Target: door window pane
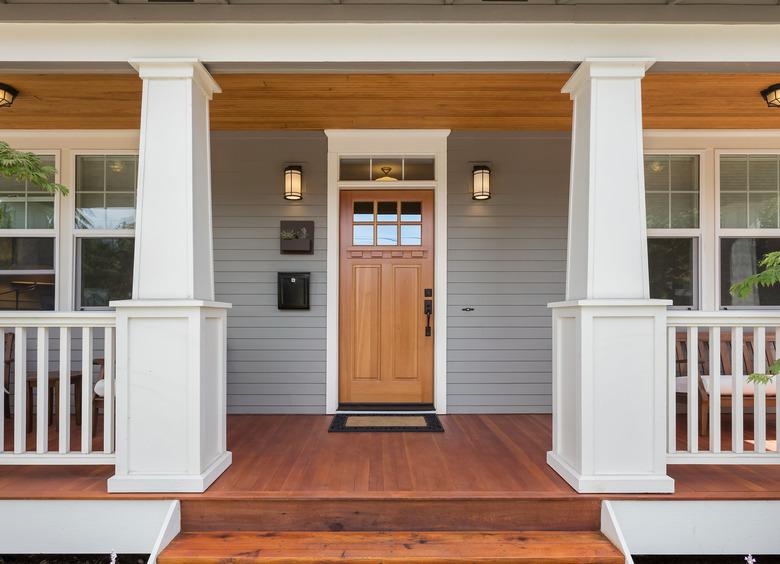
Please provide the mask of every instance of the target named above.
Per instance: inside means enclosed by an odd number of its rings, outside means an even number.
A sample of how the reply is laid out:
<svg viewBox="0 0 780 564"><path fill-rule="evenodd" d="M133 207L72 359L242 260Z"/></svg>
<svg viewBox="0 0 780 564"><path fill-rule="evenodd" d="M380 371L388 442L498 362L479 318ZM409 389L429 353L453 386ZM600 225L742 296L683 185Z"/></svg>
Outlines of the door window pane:
<svg viewBox="0 0 780 564"><path fill-rule="evenodd" d="M645 155L644 163L647 223L647 228L697 228L699 224L699 157L695 155Z"/></svg>
<svg viewBox="0 0 780 564"><path fill-rule="evenodd" d="M381 202L381 201L377 203L377 221L384 222L397 222L397 202Z"/></svg>
<svg viewBox="0 0 780 564"><path fill-rule="evenodd" d="M726 228L739 228L770 229L780 227L780 157L776 155L721 155L720 160L720 226Z"/></svg>
<svg viewBox="0 0 780 564"><path fill-rule="evenodd" d="M401 202L401 221L420 222L422 218L421 214L422 212L422 207L421 202L414 202L409 201L405 202Z"/></svg>
<svg viewBox="0 0 780 564"><path fill-rule="evenodd" d="M421 225L401 225L401 245L421 245Z"/></svg>
<svg viewBox="0 0 780 564"><path fill-rule="evenodd" d="M132 291L133 260L134 248L134 238L79 238L79 295L81 308L108 307L110 300L130 299Z"/></svg>
<svg viewBox="0 0 780 564"><path fill-rule="evenodd" d="M398 245L398 226L394 223L389 225L377 225L377 245Z"/></svg>
<svg viewBox="0 0 780 564"><path fill-rule="evenodd" d="M720 278L721 307L780 306L780 286L761 287L757 288L748 296L742 299L732 296L729 291L731 286L758 272L760 268L758 264L765 254L769 252L780 251L780 238L720 238Z"/></svg>
<svg viewBox="0 0 780 564"><path fill-rule="evenodd" d="M354 202L353 207L353 221L358 222L372 222L374 218L374 202Z"/></svg>
<svg viewBox="0 0 780 564"><path fill-rule="evenodd" d="M673 300L673 306L686 307L697 307L695 300L695 290L697 286L696 254L697 238L656 238L648 238L648 250L650 285L650 294L652 298Z"/></svg>
<svg viewBox="0 0 780 564"><path fill-rule="evenodd" d="M76 227L82 229L133 229L135 225L135 199L138 157L134 155L82 155L76 157Z"/></svg>
<svg viewBox="0 0 780 564"><path fill-rule="evenodd" d="M374 245L374 225L353 225L353 245L357 246Z"/></svg>

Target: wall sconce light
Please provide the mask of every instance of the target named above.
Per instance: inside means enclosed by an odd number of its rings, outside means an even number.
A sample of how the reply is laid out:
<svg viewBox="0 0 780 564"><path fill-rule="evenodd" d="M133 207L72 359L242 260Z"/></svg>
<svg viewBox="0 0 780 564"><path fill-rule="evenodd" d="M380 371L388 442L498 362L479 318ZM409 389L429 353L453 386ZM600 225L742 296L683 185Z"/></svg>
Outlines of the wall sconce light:
<svg viewBox="0 0 780 564"><path fill-rule="evenodd" d="M774 84L768 87L761 92L761 94L764 99L769 107L780 107L780 83Z"/></svg>
<svg viewBox="0 0 780 564"><path fill-rule="evenodd" d="M18 94L17 90L9 85L0 82L0 107L10 107L14 101Z"/></svg>
<svg viewBox="0 0 780 564"><path fill-rule="evenodd" d="M490 187L490 179L491 171L489 167L485 165L477 165L473 167L473 175L472 198L475 200L486 200L491 198Z"/></svg>
<svg viewBox="0 0 780 564"><path fill-rule="evenodd" d="M302 167L298 165L294 165L288 166L284 169L284 198L287 200L293 200L297 201L302 199Z"/></svg>

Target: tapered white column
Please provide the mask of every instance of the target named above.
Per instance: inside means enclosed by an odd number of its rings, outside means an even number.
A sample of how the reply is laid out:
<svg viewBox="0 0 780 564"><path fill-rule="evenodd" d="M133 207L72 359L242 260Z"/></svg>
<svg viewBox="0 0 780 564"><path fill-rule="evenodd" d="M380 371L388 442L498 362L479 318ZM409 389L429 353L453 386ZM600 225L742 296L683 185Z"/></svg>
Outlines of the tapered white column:
<svg viewBox="0 0 780 564"><path fill-rule="evenodd" d="M563 88L574 101L569 218L566 302L550 304L553 311L553 450L548 453L548 463L579 492L673 492L673 480L666 475L665 452L665 330L667 301L649 299L649 288L644 191L641 81L652 60L596 59L584 61Z"/></svg>
<svg viewBox="0 0 780 564"><path fill-rule="evenodd" d="M231 453L226 450L226 311L231 305L214 302L210 171L209 100L221 90L202 64L193 59L131 60L143 81L135 257L132 300L113 302L117 313L117 457L116 474L109 481L109 492L202 492L231 464Z"/></svg>

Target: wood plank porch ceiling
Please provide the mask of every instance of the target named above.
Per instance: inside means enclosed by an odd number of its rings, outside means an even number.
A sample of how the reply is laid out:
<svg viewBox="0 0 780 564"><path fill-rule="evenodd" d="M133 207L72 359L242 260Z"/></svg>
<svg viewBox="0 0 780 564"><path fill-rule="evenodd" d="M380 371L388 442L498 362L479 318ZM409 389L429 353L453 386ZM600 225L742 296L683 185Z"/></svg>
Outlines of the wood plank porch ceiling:
<svg viewBox="0 0 780 564"><path fill-rule="evenodd" d="M317 130L331 128L444 128L466 130L568 131L571 125L571 101L559 91L569 75L564 73L445 73L433 74L216 74L224 93L216 95L210 111L213 130ZM21 91L13 107L0 110L0 129L138 129L140 117L141 81L131 74L3 74L0 79ZM767 108L758 92L779 79L773 74L660 73L647 75L642 87L646 129L744 128L749 129L780 129L780 111Z"/></svg>

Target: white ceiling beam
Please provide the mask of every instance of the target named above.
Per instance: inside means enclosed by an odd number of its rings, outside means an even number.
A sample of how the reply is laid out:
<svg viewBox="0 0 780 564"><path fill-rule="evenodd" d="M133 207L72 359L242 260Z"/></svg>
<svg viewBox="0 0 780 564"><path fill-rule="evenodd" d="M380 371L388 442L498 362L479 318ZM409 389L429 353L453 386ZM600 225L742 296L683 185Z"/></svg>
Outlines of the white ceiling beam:
<svg viewBox="0 0 780 564"><path fill-rule="evenodd" d="M534 24L373 24L369 23L271 24L134 24L0 23L0 35L4 40L0 62L122 62L132 58L184 56L197 58L206 63L232 62L299 63L376 63L523 62L580 61L589 57L623 57L643 55L664 62L732 62L777 63L780 59L776 48L780 25Z"/></svg>

